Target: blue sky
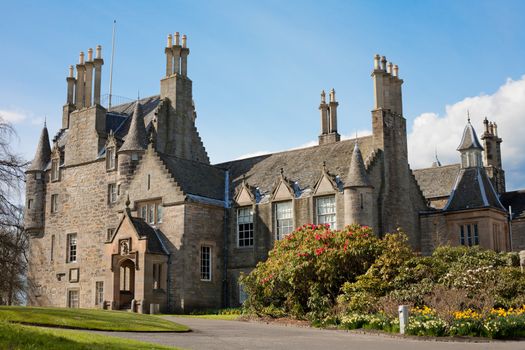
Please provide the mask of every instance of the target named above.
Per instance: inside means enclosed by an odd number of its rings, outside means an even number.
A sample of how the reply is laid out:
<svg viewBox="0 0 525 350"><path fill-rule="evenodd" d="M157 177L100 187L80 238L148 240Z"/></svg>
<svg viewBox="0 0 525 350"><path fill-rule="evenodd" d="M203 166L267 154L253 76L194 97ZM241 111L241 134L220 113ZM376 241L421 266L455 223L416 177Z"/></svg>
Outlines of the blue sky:
<svg viewBox="0 0 525 350"><path fill-rule="evenodd" d="M525 1L196 1L127 1L58 1L48 2L2 1L3 19L0 23L0 40L3 55L0 66L0 114L15 124L20 140L13 146L28 159L32 158L45 115L52 135L60 128L61 108L65 101L67 66L77 62L79 52L101 43L105 60L103 75L103 94L108 91L112 21L117 19L117 33L113 93L128 98L158 94L165 67L164 49L167 34L177 31L188 35L189 56L188 73L194 84L194 96L198 114L197 125L213 163L237 158L242 155L281 150L308 144L316 140L319 130L319 93L323 89L335 88L339 104L339 132L345 136L370 130L370 115L373 99L370 75L374 54L379 53L398 64L403 80L404 109L409 135L410 162L414 168L430 165L436 147L444 163L457 161L456 147L465 121L464 108L471 109L475 126L481 134L481 120L485 115L498 122L503 143L503 158L509 188L525 188L525 156L521 156L522 136L514 124L524 119L525 83ZM417 126L418 134L410 133Z"/></svg>

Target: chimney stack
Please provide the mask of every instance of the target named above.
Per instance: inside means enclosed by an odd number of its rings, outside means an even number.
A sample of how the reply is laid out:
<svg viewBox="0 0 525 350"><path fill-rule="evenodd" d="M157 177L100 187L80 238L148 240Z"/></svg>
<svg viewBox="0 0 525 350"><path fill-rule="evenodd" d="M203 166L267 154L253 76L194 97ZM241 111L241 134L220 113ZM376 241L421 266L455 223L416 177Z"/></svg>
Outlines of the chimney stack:
<svg viewBox="0 0 525 350"><path fill-rule="evenodd" d="M184 77L188 76L187 75L187 58L189 54L189 50L187 47L187 36L183 34L182 39L182 48L180 52L181 56L181 75Z"/></svg>
<svg viewBox="0 0 525 350"><path fill-rule="evenodd" d="M328 112L328 106L326 103L326 95L324 90L322 90L321 95L321 102L319 106L319 110L321 111L321 135L325 135L329 133Z"/></svg>
<svg viewBox="0 0 525 350"><path fill-rule="evenodd" d="M173 47L172 40L172 36L170 33L167 38L167 45L165 49L166 59L166 76L169 76L173 74L173 54L172 45Z"/></svg>
<svg viewBox="0 0 525 350"><path fill-rule="evenodd" d="M93 49L89 47L88 52L88 56L87 60L85 64L86 69L85 78L85 107L90 107L92 104L92 94L93 72L93 67L94 69L93 60Z"/></svg>
<svg viewBox="0 0 525 350"><path fill-rule="evenodd" d="M74 73L74 69L73 65L69 65L69 74L67 78L66 77L67 85L67 104L73 104L74 102L74 88L75 82Z"/></svg>
<svg viewBox="0 0 525 350"><path fill-rule="evenodd" d="M374 69L372 73L372 76L374 84L374 109L380 109L389 110L393 113L400 115L402 115L402 90L401 88L403 80L399 78L399 66L387 61L386 57L376 54L374 57Z"/></svg>
<svg viewBox="0 0 525 350"><path fill-rule="evenodd" d="M180 74L180 61L181 51L180 40L180 36L179 32L176 32L174 36L175 38L175 43L172 47L173 64L172 73L169 75L173 74L178 75Z"/></svg>
<svg viewBox="0 0 525 350"><path fill-rule="evenodd" d="M76 87L76 92L75 103L78 110L84 107L85 74L84 53L81 51L79 55L79 62L76 67L77 68Z"/></svg>
<svg viewBox="0 0 525 350"><path fill-rule="evenodd" d="M101 92L101 68L104 62L102 58L102 54L101 52L102 48L101 45L97 45L96 50L96 56L93 63L94 65L94 84L93 103L96 104L100 105L101 101L100 102Z"/></svg>
<svg viewBox="0 0 525 350"><path fill-rule="evenodd" d="M330 111L330 133L337 133L337 110L338 102L336 102L335 97L335 91L332 87L332 89L330 92L330 105L329 103Z"/></svg>

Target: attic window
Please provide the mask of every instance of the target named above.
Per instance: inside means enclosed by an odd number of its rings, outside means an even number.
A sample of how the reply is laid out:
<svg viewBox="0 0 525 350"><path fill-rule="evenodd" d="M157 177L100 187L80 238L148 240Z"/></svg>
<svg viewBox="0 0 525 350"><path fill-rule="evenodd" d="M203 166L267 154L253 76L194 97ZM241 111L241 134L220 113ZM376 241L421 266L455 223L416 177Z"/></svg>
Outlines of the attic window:
<svg viewBox="0 0 525 350"><path fill-rule="evenodd" d="M132 161L137 161L138 159L138 154L136 153L132 153L131 158Z"/></svg>

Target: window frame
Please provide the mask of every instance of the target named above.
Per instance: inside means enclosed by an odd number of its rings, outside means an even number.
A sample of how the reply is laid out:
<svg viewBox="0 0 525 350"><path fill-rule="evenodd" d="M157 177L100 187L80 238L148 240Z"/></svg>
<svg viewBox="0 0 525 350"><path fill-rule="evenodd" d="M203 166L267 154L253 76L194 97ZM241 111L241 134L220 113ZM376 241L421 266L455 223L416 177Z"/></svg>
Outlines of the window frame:
<svg viewBox="0 0 525 350"><path fill-rule="evenodd" d="M460 227L459 244L464 246L471 247L476 246L480 244L479 237L479 228L477 222L471 222L467 223L463 223L459 225Z"/></svg>
<svg viewBox="0 0 525 350"><path fill-rule="evenodd" d="M104 281L96 281L95 284L95 305L100 306L98 305L103 305L104 301Z"/></svg>
<svg viewBox="0 0 525 350"><path fill-rule="evenodd" d="M164 211L164 207L162 204L162 200L158 199L157 200L145 201L137 203L137 215L143 219L147 223L151 225L155 226L163 222Z"/></svg>
<svg viewBox="0 0 525 350"><path fill-rule="evenodd" d="M77 233L70 233L68 234L67 235L67 242L66 250L67 248L66 257L66 263L77 263L78 261L78 237ZM74 238L74 244L72 244L72 238Z"/></svg>
<svg viewBox="0 0 525 350"><path fill-rule="evenodd" d="M115 147L110 147L106 149L106 169L107 171L111 171L116 170L116 163L117 165L116 158L116 154Z"/></svg>
<svg viewBox="0 0 525 350"><path fill-rule="evenodd" d="M115 183L109 183L108 186L108 202L109 204L113 204L117 202L118 200L117 184Z"/></svg>
<svg viewBox="0 0 525 350"><path fill-rule="evenodd" d="M67 292L67 307L70 308L80 308L80 293L79 289L75 288L76 289L68 289ZM75 302L76 306L72 305L72 294L75 293L76 293L76 300Z"/></svg>
<svg viewBox="0 0 525 350"><path fill-rule="evenodd" d="M56 158L51 160L51 180L52 182L56 182L60 181L60 159L58 158Z"/></svg>
<svg viewBox="0 0 525 350"><path fill-rule="evenodd" d="M200 250L200 280L206 282L211 282L212 280L212 245L201 245Z"/></svg>
<svg viewBox="0 0 525 350"><path fill-rule="evenodd" d="M252 206L245 206L243 207L238 207L236 210L236 222L237 244L237 248L250 248L254 246L254 231L255 233L254 226L254 210ZM241 217L244 218L250 217L252 219L248 222L239 223ZM249 209L250 215L240 215L240 213L245 211ZM242 231L240 225L249 225L248 228L243 228ZM241 234L242 232L244 235L241 239ZM241 244L241 241L245 243ZM246 240L248 242L246 245Z"/></svg>
<svg viewBox="0 0 525 350"><path fill-rule="evenodd" d="M314 198L314 202L315 218L316 224L323 224L327 223L330 224L330 229L335 230L333 229L337 229L337 203L335 194L331 194L333 195L328 195L318 196ZM327 199L332 199L333 201L333 212L322 214L319 213L319 208L320 210L319 203L322 201ZM328 222L323 222L321 223L319 219L321 217L327 217L332 216L333 214L333 220L334 221Z"/></svg>
<svg viewBox="0 0 525 350"><path fill-rule="evenodd" d="M273 210L275 234L275 240L280 240L282 239L287 235L294 231L294 204L292 199L287 201L282 201L273 203ZM286 205L284 204L290 204L290 209L291 217L279 219L278 211L280 206ZM281 235L281 231L280 220L290 220L290 224L281 226L285 228L290 231Z"/></svg>
<svg viewBox="0 0 525 350"><path fill-rule="evenodd" d="M50 207L50 212L53 214L58 212L58 194L54 193L56 194L51 194L51 195L50 202L51 200Z"/></svg>

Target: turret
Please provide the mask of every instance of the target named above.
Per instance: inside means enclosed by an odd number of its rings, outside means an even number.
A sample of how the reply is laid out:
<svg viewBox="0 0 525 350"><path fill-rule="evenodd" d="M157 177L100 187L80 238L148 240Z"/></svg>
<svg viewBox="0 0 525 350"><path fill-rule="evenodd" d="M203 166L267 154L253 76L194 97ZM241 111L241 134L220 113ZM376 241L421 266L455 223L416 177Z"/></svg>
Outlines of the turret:
<svg viewBox="0 0 525 350"><path fill-rule="evenodd" d="M464 130L461 142L457 149L461 155L461 168L481 167L483 166L481 154L483 148L479 142L478 138L474 129L470 122L470 118L469 116L467 124Z"/></svg>
<svg viewBox="0 0 525 350"><path fill-rule="evenodd" d="M34 158L26 172L26 207L24 215L24 226L27 232L31 234L37 234L43 230L44 226L45 198L45 186L46 182L45 175L45 171L50 161L51 155L51 151L48 132L46 125L44 124Z"/></svg>
<svg viewBox="0 0 525 350"><path fill-rule="evenodd" d="M361 152L359 148L357 139L356 139L348 174L344 188L344 219L345 225L355 224L373 226L373 204L372 200L373 188L367 173Z"/></svg>
<svg viewBox="0 0 525 350"><path fill-rule="evenodd" d="M147 147L147 138L142 107L138 99L136 102L129 129L124 142L118 151L118 167L120 175L125 176L132 174L138 161L144 153Z"/></svg>

